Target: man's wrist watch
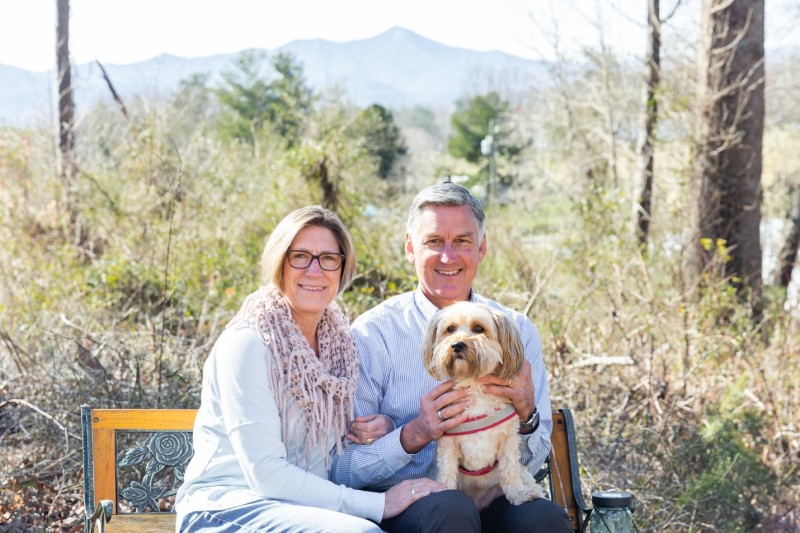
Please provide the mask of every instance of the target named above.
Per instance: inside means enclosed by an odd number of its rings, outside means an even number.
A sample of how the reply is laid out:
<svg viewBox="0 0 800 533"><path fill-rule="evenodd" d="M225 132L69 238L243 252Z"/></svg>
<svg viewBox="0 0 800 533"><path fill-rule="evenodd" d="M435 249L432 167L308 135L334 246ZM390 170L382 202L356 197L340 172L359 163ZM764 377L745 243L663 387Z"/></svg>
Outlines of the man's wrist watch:
<svg viewBox="0 0 800 533"><path fill-rule="evenodd" d="M539 426L539 415L538 410L535 406L531 414L525 422L520 423L518 433L525 435L533 433Z"/></svg>

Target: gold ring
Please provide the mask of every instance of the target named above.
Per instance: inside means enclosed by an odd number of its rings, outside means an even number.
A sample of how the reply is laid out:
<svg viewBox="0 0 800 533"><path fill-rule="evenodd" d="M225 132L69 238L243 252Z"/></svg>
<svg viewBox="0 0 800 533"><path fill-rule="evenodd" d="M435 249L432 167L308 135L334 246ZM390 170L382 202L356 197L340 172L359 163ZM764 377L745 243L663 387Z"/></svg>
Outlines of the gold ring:
<svg viewBox="0 0 800 533"><path fill-rule="evenodd" d="M511 388L512 381L513 380L509 378L508 380L507 387Z"/></svg>
<svg viewBox="0 0 800 533"><path fill-rule="evenodd" d="M365 440L365 444L370 445L374 442L374 439L372 438L368 438Z"/></svg>

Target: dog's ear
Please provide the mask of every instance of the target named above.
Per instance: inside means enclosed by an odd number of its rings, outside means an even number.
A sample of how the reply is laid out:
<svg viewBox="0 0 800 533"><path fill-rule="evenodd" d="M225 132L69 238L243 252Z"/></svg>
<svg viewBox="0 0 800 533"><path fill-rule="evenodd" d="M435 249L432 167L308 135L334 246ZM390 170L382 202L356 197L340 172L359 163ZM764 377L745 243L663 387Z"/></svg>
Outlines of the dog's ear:
<svg viewBox="0 0 800 533"><path fill-rule="evenodd" d="M437 311L428 322L422 346L424 367L432 377L438 380L442 380L436 371L432 368L432 364L437 336L438 326L441 316L441 312Z"/></svg>
<svg viewBox="0 0 800 533"><path fill-rule="evenodd" d="M492 308L492 315L497 329L498 339L503 351L502 358L502 363L497 370L496 375L503 379L509 379L515 377L520 371L522 367L524 359L524 350L518 328L514 322L504 313Z"/></svg>

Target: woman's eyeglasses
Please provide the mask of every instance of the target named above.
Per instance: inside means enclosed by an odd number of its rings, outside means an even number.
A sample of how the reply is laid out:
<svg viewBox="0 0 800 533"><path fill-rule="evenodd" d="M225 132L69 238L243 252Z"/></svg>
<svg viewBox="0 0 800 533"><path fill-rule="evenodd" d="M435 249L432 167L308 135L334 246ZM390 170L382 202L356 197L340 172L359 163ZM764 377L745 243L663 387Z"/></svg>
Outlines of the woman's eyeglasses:
<svg viewBox="0 0 800 533"><path fill-rule="evenodd" d="M307 269L316 258L321 269L327 271L336 271L340 269L345 258L345 254L335 253L326 253L315 255L305 251L297 250L288 250L286 256L291 267L299 269Z"/></svg>

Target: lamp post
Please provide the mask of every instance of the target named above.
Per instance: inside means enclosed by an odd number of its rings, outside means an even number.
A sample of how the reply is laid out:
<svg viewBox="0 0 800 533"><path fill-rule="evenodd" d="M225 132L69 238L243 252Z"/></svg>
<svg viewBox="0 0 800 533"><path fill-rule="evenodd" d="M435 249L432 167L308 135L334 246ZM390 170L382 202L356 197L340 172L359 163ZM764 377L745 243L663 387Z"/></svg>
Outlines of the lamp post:
<svg viewBox="0 0 800 533"><path fill-rule="evenodd" d="M488 207L493 193L495 178L495 148L494 137L492 133L493 129L493 120L490 120L489 127L490 132L485 138L481 140L481 154L488 157L488 171L487 194L487 198L486 202Z"/></svg>

